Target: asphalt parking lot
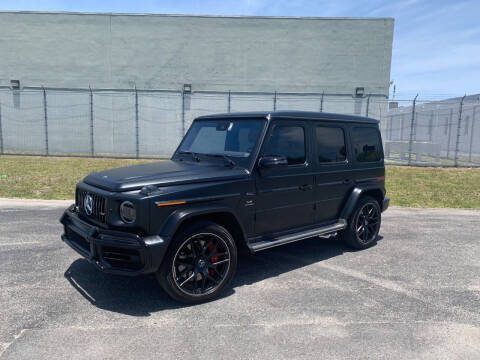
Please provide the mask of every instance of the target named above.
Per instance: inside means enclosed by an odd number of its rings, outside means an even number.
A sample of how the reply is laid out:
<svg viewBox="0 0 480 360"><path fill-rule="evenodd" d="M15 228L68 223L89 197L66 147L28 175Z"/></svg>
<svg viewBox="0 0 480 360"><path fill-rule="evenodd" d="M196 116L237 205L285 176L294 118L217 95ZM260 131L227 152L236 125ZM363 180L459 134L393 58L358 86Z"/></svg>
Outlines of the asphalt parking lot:
<svg viewBox="0 0 480 360"><path fill-rule="evenodd" d="M60 203L0 201L0 359L86 358L185 359L304 359L346 358L441 359L480 359L480 211L391 208L384 215L380 239L377 245L367 250L352 252L334 239L311 239L241 258L232 290L219 300L196 306L182 306L170 300L157 285L153 276L127 278L102 274L61 242L58 219L65 205Z"/></svg>

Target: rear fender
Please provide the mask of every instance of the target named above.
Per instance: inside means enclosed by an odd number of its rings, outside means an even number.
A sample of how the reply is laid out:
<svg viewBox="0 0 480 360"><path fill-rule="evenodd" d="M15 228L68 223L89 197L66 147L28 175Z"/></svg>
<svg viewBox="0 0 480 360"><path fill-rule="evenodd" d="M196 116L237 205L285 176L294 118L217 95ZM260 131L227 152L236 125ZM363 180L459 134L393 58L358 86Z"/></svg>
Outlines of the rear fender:
<svg viewBox="0 0 480 360"><path fill-rule="evenodd" d="M367 193L374 193L381 194L381 198L376 200L379 200L379 206L382 207L382 201L384 197L384 190L377 185L371 184L366 184L364 185L357 185L352 191L347 199L340 215L340 218L347 220L352 213L357 203L361 196ZM373 196L374 197L380 197L380 196Z"/></svg>

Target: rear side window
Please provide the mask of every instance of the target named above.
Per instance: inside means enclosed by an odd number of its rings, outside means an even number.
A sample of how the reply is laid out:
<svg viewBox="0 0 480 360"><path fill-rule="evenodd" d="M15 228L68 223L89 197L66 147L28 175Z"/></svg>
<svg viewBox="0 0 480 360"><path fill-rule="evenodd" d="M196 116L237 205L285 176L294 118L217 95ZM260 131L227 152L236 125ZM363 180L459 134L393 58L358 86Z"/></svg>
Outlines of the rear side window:
<svg viewBox="0 0 480 360"><path fill-rule="evenodd" d="M284 156L288 161L288 165L302 164L306 161L305 140L305 132L303 126L287 125L281 125L275 127L270 138L265 151L266 156L276 155Z"/></svg>
<svg viewBox="0 0 480 360"><path fill-rule="evenodd" d="M357 127L353 129L353 136L354 150L357 161L362 162L373 162L380 161L383 156L380 138L379 133L377 129L372 127Z"/></svg>
<svg viewBox="0 0 480 360"><path fill-rule="evenodd" d="M345 138L343 129L338 127L332 127L316 126L316 138L317 154L319 163L329 163L342 162L346 160Z"/></svg>

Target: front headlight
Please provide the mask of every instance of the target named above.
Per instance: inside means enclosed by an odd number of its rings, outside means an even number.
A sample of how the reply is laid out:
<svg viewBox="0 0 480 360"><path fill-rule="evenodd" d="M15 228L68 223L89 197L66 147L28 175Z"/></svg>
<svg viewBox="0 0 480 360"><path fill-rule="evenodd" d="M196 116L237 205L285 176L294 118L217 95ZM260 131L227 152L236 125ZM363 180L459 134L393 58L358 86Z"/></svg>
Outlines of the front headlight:
<svg viewBox="0 0 480 360"><path fill-rule="evenodd" d="M125 201L121 203L120 208L120 216L123 222L130 224L136 221L136 210L132 202L128 201Z"/></svg>

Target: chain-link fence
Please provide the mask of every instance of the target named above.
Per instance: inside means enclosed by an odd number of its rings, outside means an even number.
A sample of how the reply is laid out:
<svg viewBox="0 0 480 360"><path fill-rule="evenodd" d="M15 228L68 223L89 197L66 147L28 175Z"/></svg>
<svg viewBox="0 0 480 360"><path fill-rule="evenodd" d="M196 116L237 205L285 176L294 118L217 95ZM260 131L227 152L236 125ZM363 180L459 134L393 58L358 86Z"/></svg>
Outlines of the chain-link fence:
<svg viewBox="0 0 480 360"><path fill-rule="evenodd" d="M385 158L391 163L414 165L443 166L480 166L480 97L477 95L439 101L428 101L416 99L407 101L403 100L392 102L386 117L380 117L382 124L382 132L384 144Z"/></svg>
<svg viewBox="0 0 480 360"><path fill-rule="evenodd" d="M297 110L329 112L373 117L380 121L387 163L415 165L446 166L480 166L480 103L478 96L440 101L413 100L392 102L379 95L368 95L361 97L353 97L349 94L229 92L187 92L166 90L25 88L21 90L0 89L0 154L149 158L164 158L170 156L195 117L206 114L246 111Z"/></svg>

